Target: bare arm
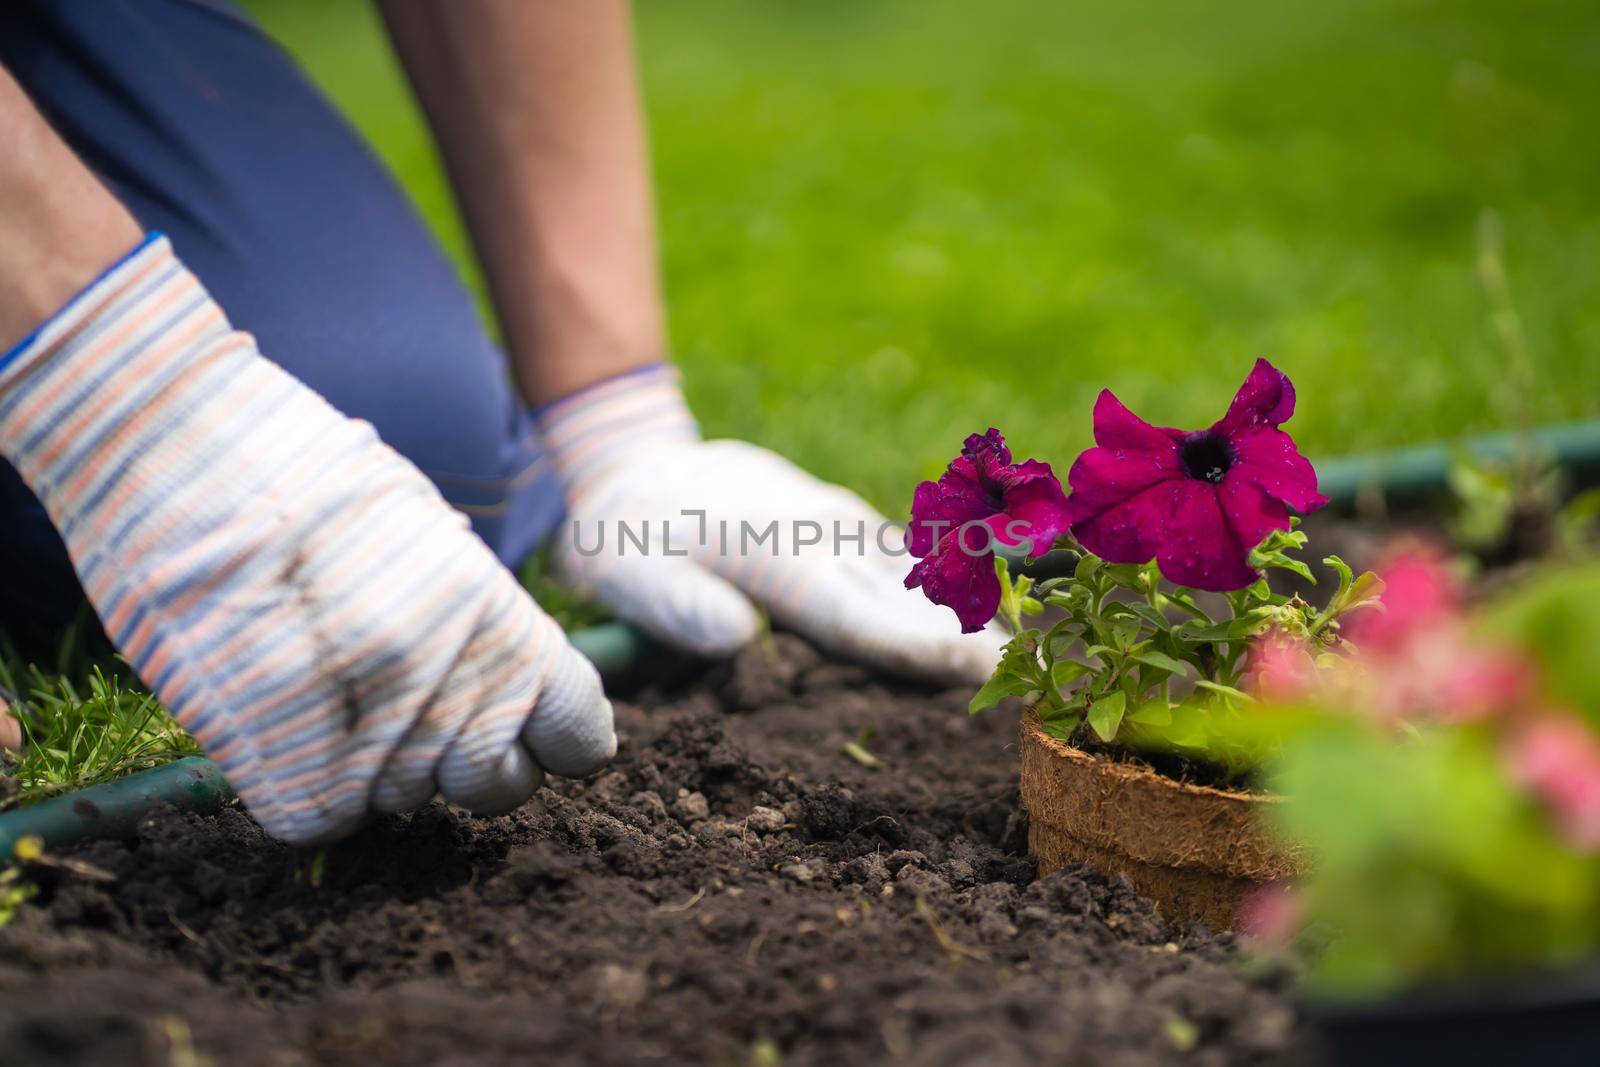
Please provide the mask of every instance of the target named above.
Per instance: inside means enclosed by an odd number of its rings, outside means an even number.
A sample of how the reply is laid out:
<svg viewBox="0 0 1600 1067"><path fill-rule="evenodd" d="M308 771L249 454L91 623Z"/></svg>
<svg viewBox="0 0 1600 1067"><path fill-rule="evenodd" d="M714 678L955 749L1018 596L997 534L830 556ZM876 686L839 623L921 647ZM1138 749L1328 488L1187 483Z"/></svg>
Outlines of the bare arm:
<svg viewBox="0 0 1600 1067"><path fill-rule="evenodd" d="M530 404L544 403L600 379L664 358L666 339L657 268L648 161L627 0L379 0L388 28L437 137L485 272L524 395Z"/></svg>
<svg viewBox="0 0 1600 1067"><path fill-rule="evenodd" d="M9 350L139 242L141 227L58 137L10 75L0 68L0 173L0 212L5 239L0 240L0 354Z"/></svg>

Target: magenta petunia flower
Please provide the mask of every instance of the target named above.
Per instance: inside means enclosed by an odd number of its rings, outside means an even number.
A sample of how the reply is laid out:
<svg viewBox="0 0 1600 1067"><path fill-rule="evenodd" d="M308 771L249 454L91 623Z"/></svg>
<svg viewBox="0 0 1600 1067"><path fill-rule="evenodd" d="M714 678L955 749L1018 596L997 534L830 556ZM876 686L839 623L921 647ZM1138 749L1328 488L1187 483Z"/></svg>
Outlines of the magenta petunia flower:
<svg viewBox="0 0 1600 1067"><path fill-rule="evenodd" d="M1277 428L1294 413L1295 393L1289 378L1263 359L1259 359L1222 419L1207 429L1192 432L1151 426L1132 413L1109 391L1101 391L1093 411L1096 446L1080 455L1069 472L1070 529L1084 547L1112 563L1144 563L1156 558L1164 576L1177 584L1210 591L1229 591L1250 585L1260 577L1247 563L1249 553L1272 531L1289 528L1289 508L1305 514L1328 503L1317 491L1316 473L1286 433Z"/></svg>
<svg viewBox="0 0 1600 1067"><path fill-rule="evenodd" d="M908 551L919 560L905 580L906 589L920 588L932 602L953 608L965 633L981 630L998 611L1001 592L993 561L995 543L1011 547L1027 544L1029 554L1046 552L1067 527L1067 503L1060 485L1048 464L1031 459L1015 465L1001 433L992 427L984 434L972 434L939 480L922 482L915 491L906 539Z"/></svg>

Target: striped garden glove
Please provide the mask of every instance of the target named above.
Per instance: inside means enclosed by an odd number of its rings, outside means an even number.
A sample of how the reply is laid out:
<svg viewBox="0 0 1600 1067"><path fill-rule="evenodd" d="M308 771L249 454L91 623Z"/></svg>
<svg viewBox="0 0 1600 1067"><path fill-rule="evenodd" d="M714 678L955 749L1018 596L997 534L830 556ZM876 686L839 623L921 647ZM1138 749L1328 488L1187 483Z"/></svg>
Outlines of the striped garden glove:
<svg viewBox="0 0 1600 1067"><path fill-rule="evenodd" d="M1003 637L995 630L964 636L951 614L905 592L902 581L912 562L904 553L903 532L847 489L821 482L768 450L735 440L703 441L684 402L673 367L658 364L599 383L540 411L539 425L567 489L569 517L560 534L556 559L560 573L613 610L668 643L705 655L726 655L752 640L760 630L759 604L773 619L836 653L904 675L954 683L987 679Z"/></svg>
<svg viewBox="0 0 1600 1067"><path fill-rule="evenodd" d="M146 682L202 744L267 831L292 842L319 842L347 833L369 813L417 806L435 793L481 813L508 811L535 790L544 771L580 776L604 764L615 752L612 712L595 671L416 469L380 441L368 424L347 418L258 352L251 336L236 331L164 238L149 239L0 362L0 448L43 501L111 638Z"/></svg>

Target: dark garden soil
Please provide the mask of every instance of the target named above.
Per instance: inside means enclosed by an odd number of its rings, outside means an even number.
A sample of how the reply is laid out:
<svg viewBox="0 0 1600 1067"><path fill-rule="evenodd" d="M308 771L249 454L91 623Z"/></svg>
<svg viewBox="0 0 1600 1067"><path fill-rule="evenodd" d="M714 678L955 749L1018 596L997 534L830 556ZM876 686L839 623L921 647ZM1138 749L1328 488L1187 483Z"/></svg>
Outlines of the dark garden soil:
<svg viewBox="0 0 1600 1067"><path fill-rule="evenodd" d="M1301 1035L1288 974L1245 957L1231 937L1167 925L1124 884L1076 867L1035 883L1018 811L1015 714L965 715L966 691L918 692L820 659L799 641L785 637L685 683L643 689L618 706L624 748L616 764L592 782L557 782L512 816L476 821L439 804L376 824L355 839L319 854L273 843L238 809L205 819L168 812L149 819L135 842L96 842L74 853L114 880L40 871L41 895L0 932L0 1064L11 1067L357 1064L831 1064L1256 1064L1294 1062Z"/></svg>

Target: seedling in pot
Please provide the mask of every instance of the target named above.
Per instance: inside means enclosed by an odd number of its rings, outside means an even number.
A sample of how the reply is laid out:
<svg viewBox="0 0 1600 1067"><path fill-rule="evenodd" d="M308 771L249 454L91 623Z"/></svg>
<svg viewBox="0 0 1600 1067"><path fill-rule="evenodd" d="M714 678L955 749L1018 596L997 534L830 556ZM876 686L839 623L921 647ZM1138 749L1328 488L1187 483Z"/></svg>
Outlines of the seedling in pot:
<svg viewBox="0 0 1600 1067"><path fill-rule="evenodd" d="M1095 446L1079 456L1071 468L1069 498L1047 464L1032 459L1016 464L998 430L972 435L940 480L917 486L907 548L919 559L905 583L953 610L969 632L998 619L1012 634L990 679L971 700L973 713L1012 697L1024 697L1058 739L1073 739L1083 727L1102 743L1218 754L1216 723L1285 671L1316 671L1320 659L1343 651L1342 619L1377 599L1382 585L1372 574L1357 576L1335 555L1323 560L1340 581L1324 607L1273 591L1265 575L1279 569L1316 581L1300 554L1307 544L1296 515L1322 506L1314 470L1280 426L1293 412L1296 397L1288 377L1263 360L1257 362L1225 415L1207 429L1187 431L1150 426L1106 391L1101 393L1094 411ZM1073 573L1041 582L1011 572L1005 555L1038 556L1052 550L1074 555ZM1055 613L1048 628L1028 624L1049 609ZM1248 758L1222 749L1225 760Z"/></svg>

